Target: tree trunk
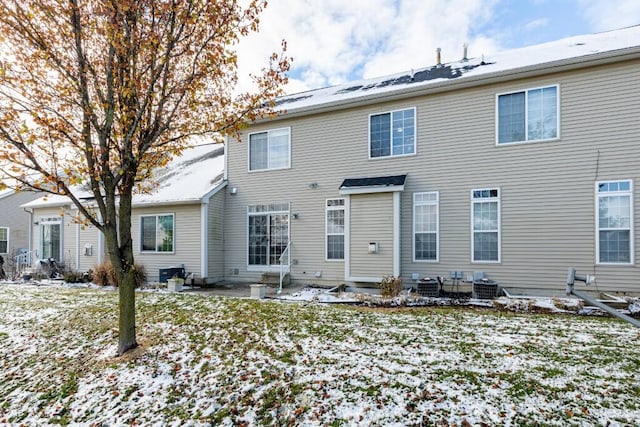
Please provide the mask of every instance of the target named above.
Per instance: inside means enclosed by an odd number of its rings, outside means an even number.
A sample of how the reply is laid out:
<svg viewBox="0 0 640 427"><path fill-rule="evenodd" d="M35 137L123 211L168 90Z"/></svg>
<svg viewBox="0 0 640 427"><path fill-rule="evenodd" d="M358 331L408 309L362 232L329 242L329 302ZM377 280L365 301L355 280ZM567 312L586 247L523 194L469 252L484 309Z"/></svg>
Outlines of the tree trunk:
<svg viewBox="0 0 640 427"><path fill-rule="evenodd" d="M130 269L127 273L122 275L122 279L118 286L119 292L119 333L118 354L121 355L133 348L137 347L135 320L135 269Z"/></svg>
<svg viewBox="0 0 640 427"><path fill-rule="evenodd" d="M133 252L131 243L130 234L125 235L125 239L128 244L124 247L119 247L117 243L118 241L117 229L113 225L116 220L106 221L103 231L108 249L109 259L114 269L118 287L119 301L119 329L118 354L121 355L137 346L135 320L135 298L136 272L134 267ZM111 212L115 218L114 212Z"/></svg>

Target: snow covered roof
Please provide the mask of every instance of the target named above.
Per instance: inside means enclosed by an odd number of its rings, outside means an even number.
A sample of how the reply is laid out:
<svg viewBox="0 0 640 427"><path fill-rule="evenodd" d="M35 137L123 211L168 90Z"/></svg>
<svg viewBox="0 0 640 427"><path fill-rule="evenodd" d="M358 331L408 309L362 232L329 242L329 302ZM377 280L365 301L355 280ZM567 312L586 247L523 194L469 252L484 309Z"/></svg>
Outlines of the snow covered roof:
<svg viewBox="0 0 640 427"><path fill-rule="evenodd" d="M285 115L292 115L366 102L405 96L425 91L443 90L463 83L470 84L508 77L520 76L525 73L563 67L580 66L587 62L604 60L630 54L640 55L640 25L601 33L571 37L546 43L450 63L437 65L378 78L368 79L320 89L284 96L276 100L276 108Z"/></svg>
<svg viewBox="0 0 640 427"><path fill-rule="evenodd" d="M154 178L160 186L150 194L140 194L134 195L133 204L136 205L166 203L198 202L212 191L219 188L223 184L224 164L224 144L198 146L185 150L181 156L175 159L166 167L155 171Z"/></svg>
<svg viewBox="0 0 640 427"><path fill-rule="evenodd" d="M224 144L212 144L196 146L185 150L181 156L175 158L165 167L154 171L154 179L158 185L150 194L134 194L133 199L133 206L141 206L167 204L199 203L204 198L223 187L225 182L223 178L224 168ZM30 208L54 207L68 205L71 201L65 196L50 195L35 200L22 206ZM85 190L79 189L73 193L82 199L89 200L93 198L92 194Z"/></svg>
<svg viewBox="0 0 640 427"><path fill-rule="evenodd" d="M0 199L1 199L10 195L10 194L14 194L16 192L12 189L6 189L4 190L0 190Z"/></svg>
<svg viewBox="0 0 640 427"><path fill-rule="evenodd" d="M405 182L407 175L405 175L367 177L365 178L345 178L339 188L341 194L362 194L380 192L388 192L403 191Z"/></svg>

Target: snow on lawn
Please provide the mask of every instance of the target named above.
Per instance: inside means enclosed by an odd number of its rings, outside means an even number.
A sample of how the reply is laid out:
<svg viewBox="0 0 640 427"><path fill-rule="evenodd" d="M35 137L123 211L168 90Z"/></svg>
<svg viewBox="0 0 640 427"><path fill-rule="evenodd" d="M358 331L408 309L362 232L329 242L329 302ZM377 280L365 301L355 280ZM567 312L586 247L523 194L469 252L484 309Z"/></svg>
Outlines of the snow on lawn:
<svg viewBox="0 0 640 427"><path fill-rule="evenodd" d="M614 319L553 315L527 315L469 308L376 309L339 305L216 297L203 294L137 293L139 348L121 358L114 357L117 337L116 292L94 289L0 284L0 424L29 425L65 424L80 425L306 425L392 426L432 425L634 425L640 417L640 331Z"/></svg>

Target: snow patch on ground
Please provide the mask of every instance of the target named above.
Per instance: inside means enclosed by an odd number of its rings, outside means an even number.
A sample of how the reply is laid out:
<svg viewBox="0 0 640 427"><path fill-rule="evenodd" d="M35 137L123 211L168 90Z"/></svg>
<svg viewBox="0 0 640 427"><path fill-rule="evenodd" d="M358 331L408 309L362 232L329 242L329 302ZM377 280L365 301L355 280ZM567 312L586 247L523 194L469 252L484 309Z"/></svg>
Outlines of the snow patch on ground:
<svg viewBox="0 0 640 427"><path fill-rule="evenodd" d="M310 302L293 304L289 301L224 298L204 294L141 292L137 295L139 348L122 357L115 357L117 293L88 288L0 284L0 424L17 425L185 425L189 426L288 425L322 426L330 424L403 426L408 425L633 425L640 417L638 398L640 347L631 344L640 339L639 330L617 320L546 315L532 316L493 310L473 310L456 308L385 310ZM544 310L558 306L555 300L539 302Z"/></svg>

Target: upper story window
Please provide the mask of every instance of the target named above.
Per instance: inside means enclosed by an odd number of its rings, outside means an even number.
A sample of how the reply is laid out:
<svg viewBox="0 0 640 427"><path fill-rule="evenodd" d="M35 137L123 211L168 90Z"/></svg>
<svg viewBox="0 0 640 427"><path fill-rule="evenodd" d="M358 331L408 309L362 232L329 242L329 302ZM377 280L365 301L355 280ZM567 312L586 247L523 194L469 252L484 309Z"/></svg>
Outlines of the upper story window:
<svg viewBox="0 0 640 427"><path fill-rule="evenodd" d="M154 252L169 253L174 252L174 214L163 214L161 215L149 215L141 216L140 227L140 244L141 252Z"/></svg>
<svg viewBox="0 0 640 427"><path fill-rule="evenodd" d="M500 262L500 190L496 188L491 189L486 189L472 190L472 257L472 262Z"/></svg>
<svg viewBox="0 0 640 427"><path fill-rule="evenodd" d="M290 163L291 142L290 139L290 128L283 128L281 129L271 130L263 132L249 134L249 171L290 168Z"/></svg>
<svg viewBox="0 0 640 427"><path fill-rule="evenodd" d="M597 220L596 224L597 234L597 263L629 264L633 263L633 217L632 184L630 180L619 181L601 182L596 183Z"/></svg>
<svg viewBox="0 0 640 427"><path fill-rule="evenodd" d="M5 227L0 227L0 253L2 254L6 254L8 253L9 243L9 228Z"/></svg>
<svg viewBox="0 0 640 427"><path fill-rule="evenodd" d="M399 110L378 114L370 115L369 132L369 140L370 158L374 158L415 154L416 118L416 108L408 108L410 109Z"/></svg>
<svg viewBox="0 0 640 427"><path fill-rule="evenodd" d="M512 93L497 95L497 143L501 144L547 140L558 138L559 132L559 118L558 85L532 89Z"/></svg>

